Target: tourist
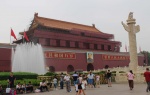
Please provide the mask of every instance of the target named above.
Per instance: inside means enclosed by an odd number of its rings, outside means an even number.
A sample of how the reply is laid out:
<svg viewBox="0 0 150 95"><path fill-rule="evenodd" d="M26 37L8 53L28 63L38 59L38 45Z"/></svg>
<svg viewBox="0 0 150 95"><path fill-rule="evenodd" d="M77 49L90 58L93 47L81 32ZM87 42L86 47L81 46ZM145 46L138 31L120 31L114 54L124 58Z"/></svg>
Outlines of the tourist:
<svg viewBox="0 0 150 95"><path fill-rule="evenodd" d="M96 87L100 88L100 77L98 73L96 76L96 80L95 78L96 82Z"/></svg>
<svg viewBox="0 0 150 95"><path fill-rule="evenodd" d="M127 77L130 89L131 91L134 87L134 85L133 78L134 80L134 75L131 69L127 74Z"/></svg>
<svg viewBox="0 0 150 95"><path fill-rule="evenodd" d="M47 92L48 90L47 84L45 80L44 79L41 83L40 81L40 91L43 92L43 89L46 89Z"/></svg>
<svg viewBox="0 0 150 95"><path fill-rule="evenodd" d="M26 91L29 92L33 92L33 84L32 86L31 82L30 80L26 86Z"/></svg>
<svg viewBox="0 0 150 95"><path fill-rule="evenodd" d="M90 70L90 73L87 75L89 88L92 87L94 87L93 83L94 75Z"/></svg>
<svg viewBox="0 0 150 95"><path fill-rule="evenodd" d="M77 84L78 74L77 75L76 70L73 75L72 74L73 80L74 85Z"/></svg>
<svg viewBox="0 0 150 95"><path fill-rule="evenodd" d="M96 88L96 80L94 75L93 82L93 87Z"/></svg>
<svg viewBox="0 0 150 95"><path fill-rule="evenodd" d="M107 75L107 77L108 87L112 87L111 81L111 77L112 75L110 71L111 70L108 70Z"/></svg>
<svg viewBox="0 0 150 95"><path fill-rule="evenodd" d="M18 84L16 86L17 93L23 93L22 85L21 85L19 81Z"/></svg>
<svg viewBox="0 0 150 95"><path fill-rule="evenodd" d="M54 89L57 90L57 80L56 75L53 80L54 85Z"/></svg>
<svg viewBox="0 0 150 95"><path fill-rule="evenodd" d="M150 75L149 68L146 68L146 72L145 70L144 75L147 85L146 92L150 91Z"/></svg>
<svg viewBox="0 0 150 95"><path fill-rule="evenodd" d="M4 92L3 91L2 85L0 83L0 95L3 95Z"/></svg>
<svg viewBox="0 0 150 95"><path fill-rule="evenodd" d="M65 74L61 73L60 78L60 89L63 89L64 81L64 75Z"/></svg>
<svg viewBox="0 0 150 95"><path fill-rule="evenodd" d="M70 78L69 74L66 74L65 78L64 76L64 79L66 83L66 90L67 92L71 92L71 85Z"/></svg>
<svg viewBox="0 0 150 95"><path fill-rule="evenodd" d="M83 82L82 84L83 79L81 74L79 74L78 81L78 95L82 94L81 93L82 91L84 95L86 95L84 91L85 88Z"/></svg>
<svg viewBox="0 0 150 95"><path fill-rule="evenodd" d="M83 85L85 90L86 90L87 83L87 79L85 75L81 76L83 77L82 84Z"/></svg>
<svg viewBox="0 0 150 95"><path fill-rule="evenodd" d="M13 74L13 72L10 72L10 75L7 80L8 80L8 85L10 88L14 88L14 85L16 78Z"/></svg>
<svg viewBox="0 0 150 95"><path fill-rule="evenodd" d="M26 83L24 82L21 86L24 93L26 93Z"/></svg>

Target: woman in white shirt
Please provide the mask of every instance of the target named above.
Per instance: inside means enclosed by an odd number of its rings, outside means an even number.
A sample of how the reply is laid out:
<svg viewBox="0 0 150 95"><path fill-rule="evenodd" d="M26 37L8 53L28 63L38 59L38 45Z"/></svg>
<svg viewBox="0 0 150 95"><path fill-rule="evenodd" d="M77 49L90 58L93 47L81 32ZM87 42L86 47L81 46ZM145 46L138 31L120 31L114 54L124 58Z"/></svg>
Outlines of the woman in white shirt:
<svg viewBox="0 0 150 95"><path fill-rule="evenodd" d="M81 74L79 74L78 83L78 95L79 95L83 92L84 95L86 95L84 91L84 87L85 88L83 83L83 79Z"/></svg>
<svg viewBox="0 0 150 95"><path fill-rule="evenodd" d="M134 87L134 85L133 78L134 80L134 75L132 71L133 70L130 70L127 75L127 77L130 89L131 91Z"/></svg>
<svg viewBox="0 0 150 95"><path fill-rule="evenodd" d="M91 71L87 76L88 77L88 81L89 87L94 87L93 83L94 83L93 79L94 81L94 73L93 75Z"/></svg>

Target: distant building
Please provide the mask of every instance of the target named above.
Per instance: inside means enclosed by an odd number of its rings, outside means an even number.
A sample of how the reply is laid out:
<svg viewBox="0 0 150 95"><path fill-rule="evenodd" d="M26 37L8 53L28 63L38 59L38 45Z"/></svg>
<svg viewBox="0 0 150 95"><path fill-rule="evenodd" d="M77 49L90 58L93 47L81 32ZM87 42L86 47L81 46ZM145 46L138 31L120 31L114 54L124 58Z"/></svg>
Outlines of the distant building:
<svg viewBox="0 0 150 95"><path fill-rule="evenodd" d="M103 68L107 65L110 67L124 66L128 66L129 62L129 53L126 53L120 52L121 42L117 41L113 41L114 36L115 35L111 34L104 33L97 29L94 24L91 26L85 25L69 22L52 19L41 17L38 16L38 13L35 13L34 18L29 29L26 33L29 38L29 40L36 44L37 43L41 44L44 50L44 54L46 65L49 69L49 71L55 72L56 71L60 71L58 72L64 71L68 71L68 72L81 70L85 71L88 70L95 70ZM0 51L2 54L0 57L0 70L3 71L9 71L10 69L10 65L11 61L10 60L11 50L11 46L4 46L8 48L2 48L0 45ZM139 65L143 65L144 57L143 55L138 55L138 59ZM87 55L88 51L92 53L92 60L90 64L87 58ZM20 39L20 40L13 42L18 44L23 42L26 40L24 39ZM23 31L19 34L23 35ZM9 67L5 67L6 63ZM6 56L1 58L1 57L3 55ZM1 69L2 67L3 65L3 69Z"/></svg>

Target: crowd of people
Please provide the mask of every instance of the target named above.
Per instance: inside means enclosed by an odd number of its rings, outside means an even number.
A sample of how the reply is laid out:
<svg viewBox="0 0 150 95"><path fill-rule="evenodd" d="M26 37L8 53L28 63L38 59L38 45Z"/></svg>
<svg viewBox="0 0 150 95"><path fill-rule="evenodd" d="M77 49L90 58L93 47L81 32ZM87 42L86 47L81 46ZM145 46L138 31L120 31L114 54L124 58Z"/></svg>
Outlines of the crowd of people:
<svg viewBox="0 0 150 95"><path fill-rule="evenodd" d="M82 92L84 94L82 95L86 95L85 93L86 87L93 88L100 88L100 75L98 74L94 74L90 71L88 75L83 74L75 72L74 73L72 76L68 74L64 75L65 74L61 73L60 78L60 89L63 89L63 84L66 83L66 90L67 92L71 92L71 78L70 80L71 76L73 78L73 82L76 93L76 95L81 95ZM106 71L105 78L106 82L107 80L108 86L108 87L112 87L111 82L111 73L109 69L107 73Z"/></svg>
<svg viewBox="0 0 150 95"><path fill-rule="evenodd" d="M54 86L54 90L58 90L58 83L60 83L60 89L64 89L64 84L66 84L66 90L67 92L71 92L72 91L71 88L71 78L73 79L73 83L75 91L76 91L76 95L81 95L82 92L84 94L82 95L86 95L85 92L85 91L87 87L92 88L100 88L100 78L101 78L99 74L94 74L90 71L87 75L75 72L74 73L73 75L69 75L68 73L66 74L61 73L59 79L55 76L52 81L52 82ZM25 81L22 85L19 81L16 86L16 88L14 84L15 83L16 77L12 75L14 74L11 72L9 77L8 78L8 85L10 88L14 88L15 87L18 94L19 93L34 92L33 86L30 80L26 85L26 82ZM134 75L132 70L130 70L127 74L127 78L129 85L130 90L133 90L134 86ZM144 76L147 83L146 93L150 91L150 73L149 68L146 68L146 71L144 72ZM112 87L111 81L112 75L112 74L109 69L104 75L104 77L108 85L108 87ZM37 88L41 91L39 92L43 92L44 88L47 91L49 91L47 83L45 80L44 80L39 83L39 88ZM3 89L1 85L0 86L0 93L2 93L2 89Z"/></svg>
<svg viewBox="0 0 150 95"><path fill-rule="evenodd" d="M64 88L64 84L66 84L66 90L67 92L71 92L72 91L71 88L71 77L73 80L74 88L77 94L75 95L80 95L82 93L85 95L86 95L85 92L87 85L90 88L96 88L94 87L100 88L100 76L101 75L97 74L96 75L91 72L90 71L88 75L86 75L80 73L74 72L74 74L72 76L67 73L68 74L65 74L61 73L59 80L58 79L56 76L53 78L52 82L54 86L54 90L58 90L58 80L60 84L60 89L63 89ZM30 80L26 85L26 83L25 81L22 85L19 81L16 86L14 85L16 78L11 71L9 78L8 76L8 87L11 88L16 88L16 93L21 93L34 92L34 87L31 82ZM49 91L47 83L45 80L43 80L39 83L39 87L37 88L39 92L43 92L44 88L47 91ZM108 86L111 86L111 73L108 69L108 71L105 76L106 76L106 80L108 80ZM0 89L1 91L2 87L0 84Z"/></svg>

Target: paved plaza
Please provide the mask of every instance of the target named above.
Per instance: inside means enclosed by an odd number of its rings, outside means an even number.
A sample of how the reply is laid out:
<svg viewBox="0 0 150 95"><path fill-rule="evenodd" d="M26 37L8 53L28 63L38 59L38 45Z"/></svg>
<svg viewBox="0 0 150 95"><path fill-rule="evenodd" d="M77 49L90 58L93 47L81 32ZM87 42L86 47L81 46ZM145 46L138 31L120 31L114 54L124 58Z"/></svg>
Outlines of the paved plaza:
<svg viewBox="0 0 150 95"><path fill-rule="evenodd" d="M87 88L85 91L86 95L150 95L150 92L146 92L146 83L140 84L135 84L135 86L133 90L129 90L128 84L126 83L122 84L113 84L112 87L109 87L105 84L101 85L101 87L99 88ZM35 93L21 94L24 95L76 95L76 93L74 88L72 85L72 92L68 92L70 93L66 92L66 90L65 89L61 90L53 90L51 88L49 92Z"/></svg>

